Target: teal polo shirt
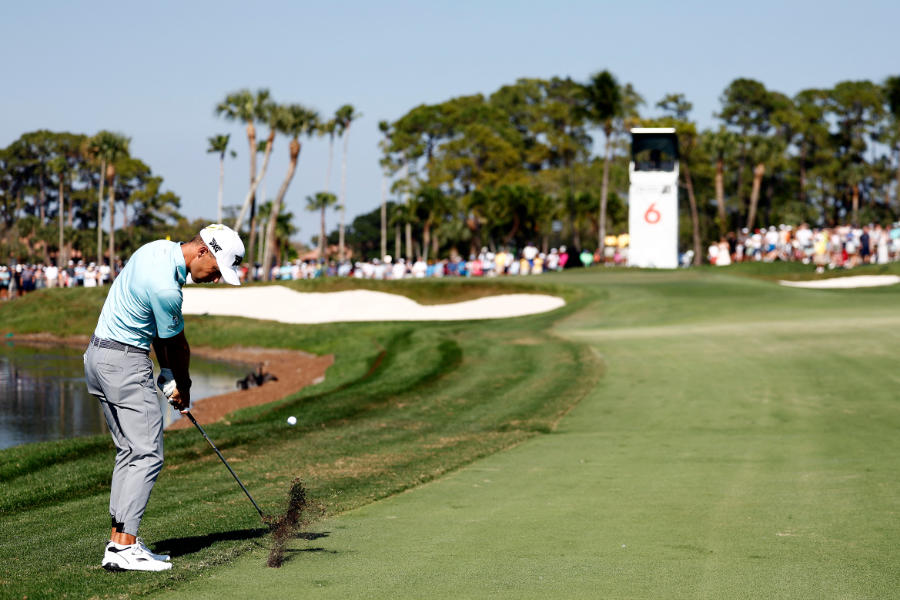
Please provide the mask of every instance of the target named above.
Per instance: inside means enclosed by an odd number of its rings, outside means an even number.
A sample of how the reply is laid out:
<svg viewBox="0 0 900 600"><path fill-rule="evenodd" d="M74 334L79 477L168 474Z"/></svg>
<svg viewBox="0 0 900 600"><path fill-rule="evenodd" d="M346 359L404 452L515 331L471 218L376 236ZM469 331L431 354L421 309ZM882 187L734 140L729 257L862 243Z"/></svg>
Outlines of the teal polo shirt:
<svg viewBox="0 0 900 600"><path fill-rule="evenodd" d="M187 270L180 244L164 240L160 240L144 245L134 253L112 285L100 315L94 335L99 338L112 340L149 350L153 337L170 338L184 330L182 311L182 287L185 282Z"/></svg>

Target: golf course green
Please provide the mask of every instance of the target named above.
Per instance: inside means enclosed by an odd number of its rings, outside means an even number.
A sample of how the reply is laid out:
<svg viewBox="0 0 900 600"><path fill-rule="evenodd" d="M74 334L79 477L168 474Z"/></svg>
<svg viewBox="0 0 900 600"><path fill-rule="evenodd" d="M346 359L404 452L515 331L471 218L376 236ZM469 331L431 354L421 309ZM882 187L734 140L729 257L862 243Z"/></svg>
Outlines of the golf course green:
<svg viewBox="0 0 900 600"><path fill-rule="evenodd" d="M591 269L500 282L397 282L373 287L430 302L525 290L562 295L568 306L551 313L515 319L450 323L380 323L303 326L210 317L187 317L186 331L192 343L217 346L237 344L294 348L336 355L325 381L281 402L241 411L206 429L267 513L283 510L291 479L298 476L327 514L290 543L284 567L267 568L268 534L249 502L196 431L167 432L165 465L145 516L142 534L153 549L173 554L174 569L164 574L107 573L98 566L108 527L106 508L112 445L102 436L16 447L0 453L0 597L308 598L900 598L900 478L900 406L894 392L900 348L900 287L818 290L786 288L761 277L758 267L668 272ZM0 331L90 334L103 296L96 290L48 290L0 307Z"/></svg>

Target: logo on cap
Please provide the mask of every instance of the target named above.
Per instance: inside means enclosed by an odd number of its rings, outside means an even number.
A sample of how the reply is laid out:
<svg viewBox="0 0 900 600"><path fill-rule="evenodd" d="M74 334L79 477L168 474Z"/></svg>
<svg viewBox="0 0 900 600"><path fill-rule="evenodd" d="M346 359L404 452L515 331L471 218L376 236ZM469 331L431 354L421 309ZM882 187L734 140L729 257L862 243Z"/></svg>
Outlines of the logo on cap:
<svg viewBox="0 0 900 600"><path fill-rule="evenodd" d="M232 267L236 267L240 265L243 259L243 256L237 255L236 254Z"/></svg>
<svg viewBox="0 0 900 600"><path fill-rule="evenodd" d="M221 252L222 250L221 246L216 242L215 238L211 238L210 243L211 248L216 252Z"/></svg>

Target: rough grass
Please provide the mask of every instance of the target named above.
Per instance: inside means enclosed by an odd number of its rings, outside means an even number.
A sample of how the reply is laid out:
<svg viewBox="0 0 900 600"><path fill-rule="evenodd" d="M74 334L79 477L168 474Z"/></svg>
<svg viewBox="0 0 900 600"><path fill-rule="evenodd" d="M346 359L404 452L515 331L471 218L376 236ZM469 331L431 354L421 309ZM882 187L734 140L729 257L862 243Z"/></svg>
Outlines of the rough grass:
<svg viewBox="0 0 900 600"><path fill-rule="evenodd" d="M295 478L302 475L307 492L333 515L406 490L547 430L592 386L593 378L582 376L594 359L584 346L547 334L547 326L570 309L552 314L500 322L393 324L372 323L301 326L212 317L187 317L186 331L192 343L216 346L238 344L294 348L336 355L325 382L275 404L239 411L225 423L205 428L266 513L276 513ZM141 534L156 551L171 554L178 567L165 574L110 575L98 566L108 529L107 496L113 456L111 441L102 436L23 446L0 453L0 597L132 597L181 584L253 548L268 546L268 529L200 435L192 430L166 432L166 463L147 509ZM95 290L48 290L0 307L3 330L44 331L65 335L90 333L103 300ZM452 287L441 282L439 295L452 300ZM75 309L55 311L51 320L44 313L67 302ZM289 414L299 418L296 428L283 424ZM539 343L514 343L524 337ZM429 289L429 282L413 282Z"/></svg>

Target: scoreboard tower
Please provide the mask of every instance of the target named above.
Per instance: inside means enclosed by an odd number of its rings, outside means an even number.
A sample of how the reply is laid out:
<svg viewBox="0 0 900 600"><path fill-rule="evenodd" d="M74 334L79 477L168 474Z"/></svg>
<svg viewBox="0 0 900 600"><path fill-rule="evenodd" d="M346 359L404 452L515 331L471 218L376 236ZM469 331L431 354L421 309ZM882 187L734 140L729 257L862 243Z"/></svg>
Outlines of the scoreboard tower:
<svg viewBox="0 0 900 600"><path fill-rule="evenodd" d="M632 133L631 160L629 166L629 237L628 266L648 268L678 268L678 194L679 160L677 135L674 128L633 128Z"/></svg>

